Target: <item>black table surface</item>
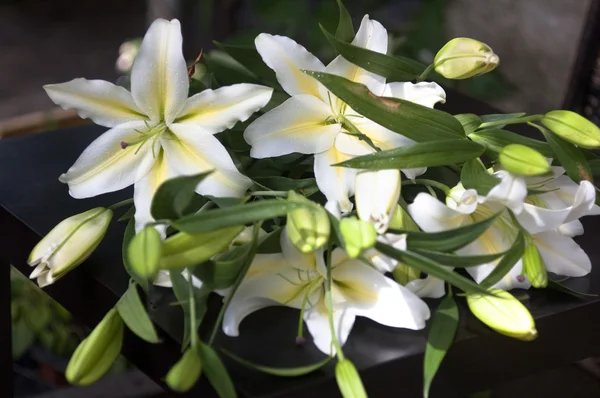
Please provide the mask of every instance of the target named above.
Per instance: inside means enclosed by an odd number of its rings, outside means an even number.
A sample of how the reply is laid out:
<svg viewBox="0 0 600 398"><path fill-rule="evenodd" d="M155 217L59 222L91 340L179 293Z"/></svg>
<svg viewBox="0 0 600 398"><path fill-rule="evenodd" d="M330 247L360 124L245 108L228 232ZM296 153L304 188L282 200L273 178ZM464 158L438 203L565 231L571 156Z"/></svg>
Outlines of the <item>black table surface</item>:
<svg viewBox="0 0 600 398"><path fill-rule="evenodd" d="M529 290L525 303L534 315L539 333L538 339L532 342L522 342L493 333L471 315L460 300L461 316L457 338L433 384L432 396L451 397L484 390L507 380L600 354L600 297L592 296L579 298L549 290ZM81 127L0 141L0 266L11 264L27 275L31 270L26 263L29 251L53 226L66 217L96 206L106 206L131 196L131 189L84 200L69 197L67 186L58 181L58 176L67 170L86 146L106 129L89 125ZM343 350L358 368L371 397L403 396L419 397L422 389L422 363L427 331L413 331L384 327L365 318L358 319ZM114 221L109 233L97 250L82 266L45 290L87 326L94 327L127 288L128 278L121 261L121 240L125 224ZM219 335L217 345L258 364L269 366L292 367L316 363L325 357L309 343L299 348L295 343L298 312L287 308L269 308L250 315L242 324L238 339ZM181 309L170 304L174 301L169 289L154 288L150 295L149 312L161 331L164 343L152 346L128 332L123 350L128 359L159 383L179 355L182 324ZM329 365L310 375L297 378L279 378L247 369L224 357L240 395L250 397L339 397L333 374L333 366ZM600 293L599 244L600 226L591 218L584 218L586 234L576 239L591 257L594 266L590 276L568 280L565 284L583 293ZM455 114L463 111L489 114L489 107L461 98L460 104L451 109ZM214 396L204 378L189 395ZM214 319L219 300L215 297L212 301L206 323ZM437 301L428 301L434 309ZM205 337L209 328L200 331Z"/></svg>

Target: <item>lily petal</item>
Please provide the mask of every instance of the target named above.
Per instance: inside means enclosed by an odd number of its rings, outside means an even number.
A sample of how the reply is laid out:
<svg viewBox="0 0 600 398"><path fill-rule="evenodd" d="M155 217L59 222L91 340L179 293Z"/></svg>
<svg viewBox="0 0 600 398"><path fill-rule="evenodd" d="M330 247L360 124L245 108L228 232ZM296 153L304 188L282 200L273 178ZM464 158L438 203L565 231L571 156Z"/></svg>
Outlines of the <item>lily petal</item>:
<svg viewBox="0 0 600 398"><path fill-rule="evenodd" d="M253 113L259 110L269 102L273 89L269 87L253 84L242 83L219 88L215 90L208 89L188 98L180 115L176 118L176 123L189 123L197 125L210 133L214 134L233 127L238 122L247 120Z"/></svg>
<svg viewBox="0 0 600 398"><path fill-rule="evenodd" d="M565 220L567 222L573 221L589 214L594 207L596 198L596 191L594 186L591 182L584 180L580 184L576 192L574 200L570 211ZM557 192L557 196L561 194L562 190Z"/></svg>
<svg viewBox="0 0 600 398"><path fill-rule="evenodd" d="M140 143L123 147L121 143L138 141L140 135L136 130L145 129L145 124L141 122L130 122L118 126L104 133L91 143L83 152L72 167L68 171L60 176L59 181L69 184L69 193L75 198L83 198L92 197L104 193L116 191L127 187L138 181L148 173L155 161L152 153L151 142Z"/></svg>
<svg viewBox="0 0 600 398"><path fill-rule="evenodd" d="M149 116L153 123L164 121L168 124L174 120L183 107L188 96L189 84L187 72L187 66L182 51L182 39L180 23L176 19L169 21L162 19L157 19L152 24L145 35L131 71L131 89L133 98L140 109Z"/></svg>
<svg viewBox="0 0 600 398"><path fill-rule="evenodd" d="M293 245L288 236L286 228L284 229L280 236L280 244L284 261L290 266L297 269L304 270L316 271L317 263L319 261L318 256L321 256L320 262L322 262L323 251L321 250L311 253L302 253Z"/></svg>
<svg viewBox="0 0 600 398"><path fill-rule="evenodd" d="M347 160L350 156L343 154L334 147L326 151L315 155L314 164L314 169L317 185L322 193L325 195L328 201L337 201L342 215L351 211L353 206L349 199L354 193L354 184L357 171L356 169L341 167L335 167L330 165Z"/></svg>
<svg viewBox="0 0 600 398"><path fill-rule="evenodd" d="M123 88L102 80L89 80L78 78L65 83L46 85L44 89L50 98L64 109L75 109L80 117L91 119L96 124L108 127L113 127L127 122L148 120L136 105L130 92Z"/></svg>
<svg viewBox="0 0 600 398"><path fill-rule="evenodd" d="M210 133L195 125L174 123L170 128L175 137L160 140L164 148L167 162L172 166L177 175L190 175L213 170L197 187L196 192L203 195L211 195L221 197L238 197L243 195L253 182L238 171L229 154L221 143Z"/></svg>
<svg viewBox="0 0 600 398"><path fill-rule="evenodd" d="M564 236L555 231L546 231L533 236L534 242L539 251L547 270L558 275L577 277L587 275L591 270L591 262L588 256L583 250L572 238Z"/></svg>
<svg viewBox="0 0 600 398"><path fill-rule="evenodd" d="M148 222L155 221L151 214L151 204L154 195L162 183L166 181L171 176L167 167L163 151L161 149L155 160L153 167L146 176L135 183L134 188L135 220L135 227L136 233L142 230ZM166 235L166 227L162 226L157 228L164 238Z"/></svg>
<svg viewBox="0 0 600 398"><path fill-rule="evenodd" d="M504 170L500 170L493 174L500 179L500 183L498 184L490 190L484 200L485 202L490 201L498 202L510 208L515 214L519 214L523 209L524 201L527 195L527 186L523 177L519 176L515 176Z"/></svg>
<svg viewBox="0 0 600 398"><path fill-rule="evenodd" d="M333 146L335 138L341 130L341 124L328 124L327 120L331 115L331 111L328 105L322 101L310 95L297 95L290 98L280 105L258 118L248 126L244 133L244 138L252 147L250 155L255 158L262 158L279 156L295 152L307 154L312 154L325 151Z"/></svg>
<svg viewBox="0 0 600 398"><path fill-rule="evenodd" d="M443 297L445 294L445 282L441 279L430 275L425 278L421 279L417 279L409 282L405 287L419 297L424 298L433 298L435 299Z"/></svg>
<svg viewBox="0 0 600 398"><path fill-rule="evenodd" d="M324 353L331 356L335 355L336 351L332 343L332 337L327 310L324 303L305 311L304 318L308 329L313 339L313 342L318 349ZM343 308L333 310L333 322L337 339L340 345L344 345L355 322L355 315Z"/></svg>
<svg viewBox="0 0 600 398"><path fill-rule="evenodd" d="M395 82L387 84L383 95L387 97L393 97L409 101L426 107L433 108L436 103L446 103L446 94L442 87L434 82L422 82L414 84L410 82Z"/></svg>
<svg viewBox="0 0 600 398"><path fill-rule="evenodd" d="M408 207L409 214L422 230L428 232L438 232L457 228L471 223L471 217L467 215L452 209L430 195L425 193L419 193Z"/></svg>
<svg viewBox="0 0 600 398"><path fill-rule="evenodd" d="M256 37L255 42L256 48L266 65L275 71L277 79L285 91L292 96L300 94L306 94L321 98L320 89L320 83L314 78L303 73L302 70L323 71L325 68L321 61L303 47L288 37L261 33Z"/></svg>
<svg viewBox="0 0 600 398"><path fill-rule="evenodd" d="M428 306L412 292L391 279L386 277L373 268L366 265L359 260L350 259L332 269L332 277L334 282L347 300L348 307L355 315L367 317L383 325L394 327L399 327L417 330L421 329L425 326L425 322L430 316L430 311Z"/></svg>
<svg viewBox="0 0 600 398"><path fill-rule="evenodd" d="M268 254L256 254L249 269L245 277L250 278L261 273L270 271L279 267L286 261L282 253L270 253Z"/></svg>
<svg viewBox="0 0 600 398"><path fill-rule="evenodd" d="M570 211L570 208L556 209L550 209L533 205L525 202L522 212L518 215L516 217L522 227L532 234L536 234L543 231L556 229L566 222L566 219Z"/></svg>
<svg viewBox="0 0 600 398"><path fill-rule="evenodd" d="M558 230L562 235L570 237L573 237L581 235L584 233L584 228L582 224L579 220L576 220L563 224L559 226Z"/></svg>

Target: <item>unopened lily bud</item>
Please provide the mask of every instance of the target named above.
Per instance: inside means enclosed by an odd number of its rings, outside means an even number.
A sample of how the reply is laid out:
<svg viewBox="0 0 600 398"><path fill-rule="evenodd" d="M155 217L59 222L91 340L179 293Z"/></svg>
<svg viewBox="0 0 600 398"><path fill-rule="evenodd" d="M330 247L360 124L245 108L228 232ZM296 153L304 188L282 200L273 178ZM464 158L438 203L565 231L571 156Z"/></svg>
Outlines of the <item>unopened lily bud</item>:
<svg viewBox="0 0 600 398"><path fill-rule="evenodd" d="M498 158L504 169L516 175L531 176L541 175L550 171L550 164L542 154L535 150L526 146L518 144L511 144L504 147L500 153Z"/></svg>
<svg viewBox="0 0 600 398"><path fill-rule="evenodd" d="M376 171L367 171L358 173L355 180L355 198L356 208L358 216L361 220L373 223L378 234L382 234L387 230L397 208L401 190L401 178L399 170L380 170Z"/></svg>
<svg viewBox="0 0 600 398"><path fill-rule="evenodd" d="M33 249L28 259L28 264L36 267L30 275L31 279L37 278L37 283L41 287L51 284L84 261L96 248L104 237L113 215L112 210L104 208L95 208L65 219L53 228Z"/></svg>
<svg viewBox="0 0 600 398"><path fill-rule="evenodd" d="M499 58L488 45L470 38L455 38L446 43L442 49L437 53L434 59L434 67L436 72L449 79L463 79L487 73L491 71L497 67L499 63Z"/></svg>
<svg viewBox="0 0 600 398"><path fill-rule="evenodd" d="M344 240L344 247L349 257L354 258L358 257L363 251L373 247L377 239L377 234L374 227L371 223L360 220L354 217L349 217L341 220L339 227Z"/></svg>
<svg viewBox="0 0 600 398"><path fill-rule="evenodd" d="M548 284L548 276L544 262L536 246L532 243L526 246L522 259L524 272L533 287L538 288L545 288Z"/></svg>
<svg viewBox="0 0 600 398"><path fill-rule="evenodd" d="M471 311L478 319L497 332L504 335L526 341L534 340L537 336L537 332L534 321L530 313L522 303L509 293L500 289L489 289L490 295L472 294L467 294L467 302Z"/></svg>
<svg viewBox="0 0 600 398"><path fill-rule="evenodd" d="M124 42L120 47L119 50L119 56L116 62L116 68L118 72L123 73L128 73L132 69L133 63L139 51L141 44L141 40L132 40Z"/></svg>
<svg viewBox="0 0 600 398"><path fill-rule="evenodd" d="M159 232L153 226L147 226L138 233L134 237L129 244L127 253L131 267L136 274L142 277L150 279L155 276L159 269L159 264L161 259L162 247L162 240Z"/></svg>
<svg viewBox="0 0 600 398"><path fill-rule="evenodd" d="M191 389L197 381L201 375L202 368L200 359L195 350L191 348L184 352L184 353L178 362L173 365L166 376L165 381L169 388L177 392L185 392Z"/></svg>
<svg viewBox="0 0 600 398"><path fill-rule="evenodd" d="M397 205L396 210L393 215L389 225L389 229L408 231L420 231L418 226L410 216L406 210L399 205Z"/></svg>
<svg viewBox="0 0 600 398"><path fill-rule="evenodd" d="M92 384L106 374L120 353L123 339L123 334L124 324L117 310L113 307L87 338L82 341L73 354L70 360L65 373L67 380L72 384L80 386L86 386Z"/></svg>
<svg viewBox="0 0 600 398"><path fill-rule="evenodd" d="M231 243L245 227L241 226L234 226L206 233L195 234L191 234L180 232L169 237L163 242L162 249L162 257L160 261L159 268L164 270L181 269L202 263L208 260L213 256L228 248Z"/></svg>
<svg viewBox="0 0 600 398"><path fill-rule="evenodd" d="M290 240L298 250L304 253L310 253L323 246L327 243L330 233L330 224L327 212L324 208L320 206L294 191L288 192L288 201L299 203L303 203L307 205L296 209L288 213L286 228L287 234Z"/></svg>
<svg viewBox="0 0 600 398"><path fill-rule="evenodd" d="M566 110L556 110L547 113L542 119L541 123L555 134L568 141L581 147L589 149L595 149L600 148L600 128L584 117L574 112Z"/></svg>

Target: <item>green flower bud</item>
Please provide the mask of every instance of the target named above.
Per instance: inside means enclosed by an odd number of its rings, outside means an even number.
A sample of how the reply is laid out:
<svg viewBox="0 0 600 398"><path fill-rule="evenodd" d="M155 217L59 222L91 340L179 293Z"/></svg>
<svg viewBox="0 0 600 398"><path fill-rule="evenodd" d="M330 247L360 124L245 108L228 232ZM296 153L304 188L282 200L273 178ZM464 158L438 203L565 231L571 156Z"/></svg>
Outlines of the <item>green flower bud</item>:
<svg viewBox="0 0 600 398"><path fill-rule="evenodd" d="M136 274L142 277L150 279L155 276L159 269L159 265L162 251L162 240L158 231L153 226L148 226L135 235L128 246L127 253L131 267Z"/></svg>
<svg viewBox="0 0 600 398"><path fill-rule="evenodd" d="M288 196L288 201L303 203L307 205L292 211L287 215L287 219L286 230L289 238L296 248L303 253L308 253L312 252L326 244L329 238L330 232L330 222L326 210L320 206L301 195L293 191L289 191Z"/></svg>
<svg viewBox="0 0 600 398"><path fill-rule="evenodd" d="M195 234L191 234L180 232L169 237L163 242L162 251L162 257L160 263L159 268L168 270L173 269L181 269L202 263L208 260L213 256L228 248L230 244L244 228L243 226L234 226L206 233Z"/></svg>
<svg viewBox="0 0 600 398"><path fill-rule="evenodd" d="M522 260L524 272L534 288L545 288L548 284L548 278L545 265L537 247L531 242L526 246Z"/></svg>
<svg viewBox="0 0 600 398"><path fill-rule="evenodd" d="M399 205L397 205L396 210L393 215L390 222L389 227L390 229L406 231L420 231L420 228L418 226L406 211Z"/></svg>
<svg viewBox="0 0 600 398"><path fill-rule="evenodd" d="M500 153L498 159L504 168L511 173L526 176L534 176L546 173L550 170L550 165L544 156L537 151L524 145L516 144L511 144L504 147Z"/></svg>
<svg viewBox="0 0 600 398"><path fill-rule="evenodd" d="M177 392L185 392L191 389L200 377L202 369L200 359L194 349L187 349L178 362L173 365L166 376L165 381L169 388Z"/></svg>
<svg viewBox="0 0 600 398"><path fill-rule="evenodd" d="M566 110L556 110L547 113L541 121L543 125L562 138L581 147L588 149L595 149L600 148L600 128L584 117L574 112Z"/></svg>
<svg viewBox="0 0 600 398"><path fill-rule="evenodd" d="M28 264L36 267L30 275L31 279L37 278L38 286L43 287L53 283L87 259L99 244L105 235L113 215L112 210L104 208L95 208L67 218L54 227L33 249L28 259Z"/></svg>
<svg viewBox="0 0 600 398"><path fill-rule="evenodd" d="M82 341L73 354L70 360L65 373L67 380L72 384L80 386L86 386L92 384L106 374L120 353L123 339L123 322L117 310L113 307L87 338Z"/></svg>
<svg viewBox="0 0 600 398"><path fill-rule="evenodd" d="M534 340L537 336L537 332L534 321L530 313L522 303L509 293L500 289L489 289L490 295L474 294L467 294L467 302L471 311L478 319L497 332L504 335L526 341Z"/></svg>
<svg viewBox="0 0 600 398"><path fill-rule="evenodd" d="M449 79L463 79L487 73L491 71L497 67L499 63L499 58L487 44L468 38L455 38L448 42L444 46L436 55L434 59L434 67L436 72Z"/></svg>
<svg viewBox="0 0 600 398"><path fill-rule="evenodd" d="M350 258L358 258L363 251L373 247L377 239L377 234L374 227L371 223L360 220L354 217L349 217L341 220L339 225L344 241L344 247L346 252Z"/></svg>

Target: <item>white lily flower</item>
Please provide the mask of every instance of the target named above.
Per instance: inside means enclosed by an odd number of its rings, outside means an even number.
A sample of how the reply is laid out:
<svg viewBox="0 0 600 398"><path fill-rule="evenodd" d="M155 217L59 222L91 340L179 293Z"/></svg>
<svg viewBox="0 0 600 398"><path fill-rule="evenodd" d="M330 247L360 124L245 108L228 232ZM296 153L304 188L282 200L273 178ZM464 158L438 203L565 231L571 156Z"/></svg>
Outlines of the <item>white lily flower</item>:
<svg viewBox="0 0 600 398"><path fill-rule="evenodd" d="M207 90L188 98L189 84L185 60L182 53L182 41L180 25L177 20L168 21L159 18L148 29L135 60L131 73L131 92L105 81L76 79L66 83L49 85L44 87L51 99L65 109L76 109L81 117L90 118L97 124L111 128L88 146L70 169L59 180L68 184L71 197L85 198L122 189L134 184L136 232L151 220L150 206L153 195L160 184L169 178L214 170L211 174L197 186L197 193L218 196L241 196L252 183L238 171L227 151L214 135L248 118L268 102L272 93L272 88L250 84L239 84L212 90Z"/></svg>
<svg viewBox="0 0 600 398"><path fill-rule="evenodd" d="M239 287L224 315L223 330L229 336L239 336L239 324L250 313L269 306L282 305L299 309L304 307L304 319L317 347L326 354L334 355L335 351L332 345L332 338L325 301L326 266L323 259L323 252L319 251L307 254L303 254L294 247L283 232L281 240L282 253L273 255L257 255L246 278ZM422 329L430 315L429 307L410 291L359 260L351 259L339 248L332 252L332 295L334 326L340 345L345 343L357 316L365 316L383 325L413 329Z"/></svg>
<svg viewBox="0 0 600 398"><path fill-rule="evenodd" d="M351 122L361 133L369 137L376 147L384 150L414 144L412 140L389 130L362 116L338 99L315 79L303 73L302 70L320 71L344 77L355 82L364 84L376 95L393 96L431 107L438 102L445 102L445 91L435 83L393 83L386 85L384 78L359 67L338 56L327 67L303 47L287 37L270 35L262 33L255 40L256 47L265 63L276 72L276 76L283 89L292 97L281 105L254 121L245 131L244 138L252 146L251 156L256 158L275 157L295 152L315 155L314 170L318 187L330 201L337 202L341 213L348 213L353 207L349 199L354 193L354 180L358 170L330 166L355 156L371 153L375 150L368 144L349 134L348 126ZM388 41L387 31L380 23L365 16L352 44L363 48L382 53L387 53ZM402 170L411 178L423 173L425 169Z"/></svg>
<svg viewBox="0 0 600 398"><path fill-rule="evenodd" d="M388 228L390 222L396 210L401 190L401 179L400 170L389 170L367 171L360 172L356 175L355 184L355 200L357 213L360 219L372 223L379 234L384 233Z"/></svg>

